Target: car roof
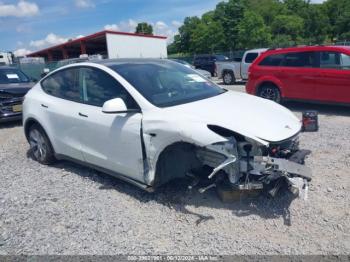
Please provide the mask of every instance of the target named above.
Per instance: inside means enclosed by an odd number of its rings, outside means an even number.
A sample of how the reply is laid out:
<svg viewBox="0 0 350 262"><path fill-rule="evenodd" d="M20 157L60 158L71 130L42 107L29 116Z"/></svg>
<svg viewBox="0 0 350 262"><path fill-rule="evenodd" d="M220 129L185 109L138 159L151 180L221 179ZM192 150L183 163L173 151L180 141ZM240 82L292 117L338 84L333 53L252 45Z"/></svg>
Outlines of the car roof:
<svg viewBox="0 0 350 262"><path fill-rule="evenodd" d="M320 51L324 50L327 51L327 50L332 51L350 51L350 47L348 46L326 46L321 45L317 46L302 46L296 47L282 48L270 49L265 52L269 54L274 53L284 53L291 52L310 51Z"/></svg>
<svg viewBox="0 0 350 262"><path fill-rule="evenodd" d="M253 52L263 52L268 50L268 48L260 48L258 49L253 49L245 51L248 53Z"/></svg>
<svg viewBox="0 0 350 262"><path fill-rule="evenodd" d="M172 61L169 59L163 59L143 58L121 58L119 59L113 59L95 60L86 61L89 63L94 63L104 65L108 67L115 65L128 64L148 63L160 63L169 62L178 63L174 61Z"/></svg>

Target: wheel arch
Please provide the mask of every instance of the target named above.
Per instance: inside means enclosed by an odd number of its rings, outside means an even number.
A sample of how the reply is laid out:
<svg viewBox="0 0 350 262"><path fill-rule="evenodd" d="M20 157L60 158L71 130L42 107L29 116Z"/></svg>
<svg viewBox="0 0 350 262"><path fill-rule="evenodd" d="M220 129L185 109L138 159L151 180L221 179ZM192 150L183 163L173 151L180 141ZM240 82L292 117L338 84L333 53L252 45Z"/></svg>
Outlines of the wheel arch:
<svg viewBox="0 0 350 262"><path fill-rule="evenodd" d="M228 68L224 69L222 71L222 77L223 77L225 73L232 73L233 77L234 75L235 80L236 78L235 74L234 69Z"/></svg>
<svg viewBox="0 0 350 262"><path fill-rule="evenodd" d="M29 137L29 131L31 127L35 124L39 126L44 131L46 135L50 140L51 142L51 140L46 131L44 127L43 128L43 124L42 126L39 121L34 118L30 117L31 118L26 119L24 125L24 131L27 141Z"/></svg>
<svg viewBox="0 0 350 262"><path fill-rule="evenodd" d="M185 177L187 172L193 168L200 167L201 163L197 157L195 151L198 146L194 144L187 142L180 141L171 144L165 147L160 153L155 166L155 174L152 186L156 188L172 180Z"/></svg>

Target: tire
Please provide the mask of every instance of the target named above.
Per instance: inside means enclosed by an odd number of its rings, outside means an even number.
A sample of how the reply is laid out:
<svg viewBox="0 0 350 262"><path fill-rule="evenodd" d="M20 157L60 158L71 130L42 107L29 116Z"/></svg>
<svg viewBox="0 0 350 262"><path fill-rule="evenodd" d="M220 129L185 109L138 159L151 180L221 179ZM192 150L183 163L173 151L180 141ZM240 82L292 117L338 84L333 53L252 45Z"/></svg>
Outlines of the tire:
<svg viewBox="0 0 350 262"><path fill-rule="evenodd" d="M223 74L223 81L225 85L231 85L235 84L236 80L235 81L235 77L233 73L234 72L229 71L225 71Z"/></svg>
<svg viewBox="0 0 350 262"><path fill-rule="evenodd" d="M279 103L281 102L281 95L279 90L275 85L271 84L266 84L260 87L257 95L262 98L266 99Z"/></svg>
<svg viewBox="0 0 350 262"><path fill-rule="evenodd" d="M56 160L54 155L54 151L51 143L44 130L38 124L34 124L30 127L28 135L28 139L30 146L30 153L33 159L38 162L42 164L47 165L53 164Z"/></svg>

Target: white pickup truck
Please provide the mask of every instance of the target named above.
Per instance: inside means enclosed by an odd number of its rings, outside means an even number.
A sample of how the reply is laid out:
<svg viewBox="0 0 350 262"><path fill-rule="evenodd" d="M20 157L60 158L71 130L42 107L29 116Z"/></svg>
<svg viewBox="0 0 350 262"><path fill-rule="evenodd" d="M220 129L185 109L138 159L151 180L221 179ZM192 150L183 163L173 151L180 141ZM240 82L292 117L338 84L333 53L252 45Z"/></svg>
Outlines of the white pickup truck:
<svg viewBox="0 0 350 262"><path fill-rule="evenodd" d="M244 53L243 57L241 62L230 61L224 62L216 62L216 72L219 79L223 79L224 84L228 85L232 85L233 84L237 81L243 80L247 80L248 78L248 71L249 67L258 56L262 53L268 50L269 49L263 48L265 49L259 49L249 50Z"/></svg>

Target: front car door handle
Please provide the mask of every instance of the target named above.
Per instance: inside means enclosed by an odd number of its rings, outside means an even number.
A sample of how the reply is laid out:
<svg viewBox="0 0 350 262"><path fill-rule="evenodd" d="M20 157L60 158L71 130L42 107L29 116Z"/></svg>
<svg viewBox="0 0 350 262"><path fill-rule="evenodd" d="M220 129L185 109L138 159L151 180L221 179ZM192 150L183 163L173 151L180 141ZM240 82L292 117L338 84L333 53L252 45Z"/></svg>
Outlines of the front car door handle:
<svg viewBox="0 0 350 262"><path fill-rule="evenodd" d="M48 108L48 106L44 104L42 104L40 105L44 108Z"/></svg>
<svg viewBox="0 0 350 262"><path fill-rule="evenodd" d="M79 116L87 118L89 116L84 114L83 114L79 112Z"/></svg>

